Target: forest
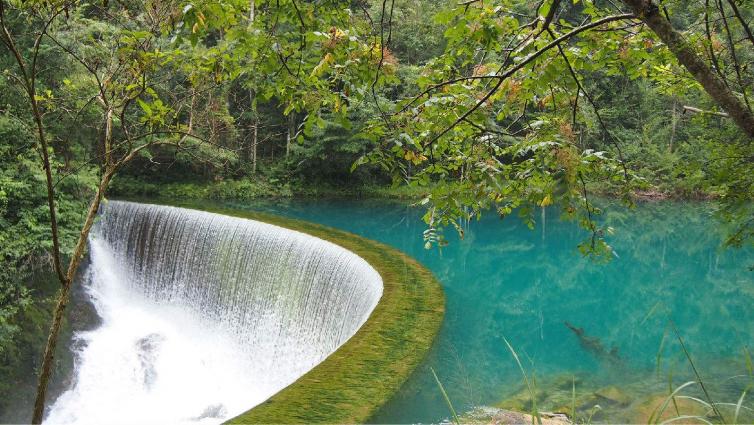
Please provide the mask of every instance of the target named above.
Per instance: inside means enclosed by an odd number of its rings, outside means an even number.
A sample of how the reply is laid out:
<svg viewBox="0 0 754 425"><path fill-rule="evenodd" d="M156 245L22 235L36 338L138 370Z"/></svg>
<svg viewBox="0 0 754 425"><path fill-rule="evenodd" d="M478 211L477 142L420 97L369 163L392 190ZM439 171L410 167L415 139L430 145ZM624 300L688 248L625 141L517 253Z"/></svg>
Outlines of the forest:
<svg viewBox="0 0 754 425"><path fill-rule="evenodd" d="M626 223L609 214L628 214L647 203L678 203L680 209L656 221L682 227L687 212L704 203L711 211L706 227L716 229L720 250L750 254L754 237L754 4L749 0L229 0L0 0L0 394L8 394L20 385L35 394L33 423L42 423L48 381L67 354L56 356L57 342L71 337L66 308L87 263L91 236L98 223L98 213L111 199L222 203L314 199L368 199L378 205L411 204L423 221L409 236L429 252L449 250L465 241L473 222L493 217L544 233L545 212L580 229L570 247L594 267L614 267L628 233L615 230ZM753 284L754 259L743 254L741 285ZM0 397L0 413L14 398Z"/></svg>

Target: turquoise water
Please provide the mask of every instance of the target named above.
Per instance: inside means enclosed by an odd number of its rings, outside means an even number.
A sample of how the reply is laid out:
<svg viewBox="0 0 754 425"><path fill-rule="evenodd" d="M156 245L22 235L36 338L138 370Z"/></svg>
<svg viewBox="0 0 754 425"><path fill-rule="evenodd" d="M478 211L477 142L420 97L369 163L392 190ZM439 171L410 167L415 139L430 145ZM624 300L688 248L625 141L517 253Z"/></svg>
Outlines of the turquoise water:
<svg viewBox="0 0 754 425"><path fill-rule="evenodd" d="M459 240L450 229L446 231L450 245L440 250L423 248L421 210L394 203L367 201L322 200L231 205L237 208L265 210L343 229L395 246L425 264L441 280L447 294L447 311L444 324L428 360L374 420L378 422L439 422L450 415L429 368L435 369L457 411L464 412L476 406L496 404L522 391L521 373L503 338L513 346L530 376L534 375L544 392L566 380L569 395L575 378L579 397L605 385L617 385L629 393L630 405L618 410L606 408L596 419L614 421L630 421L644 398L667 389L669 373L677 386L693 376L669 323L671 318L716 402L735 402L748 381L732 376L746 373L744 348L751 345L754 333L754 272L748 270L754 263L754 250L721 249L723 232L706 204L660 203L641 205L631 212L618 207L608 208L604 218L616 230L610 241L618 256L607 264L596 264L578 254L576 246L587 235L573 223L559 221L555 209L547 209L544 222L532 231L513 218L502 220L491 214L470 223L464 240ZM584 331L582 340L564 322Z"/></svg>

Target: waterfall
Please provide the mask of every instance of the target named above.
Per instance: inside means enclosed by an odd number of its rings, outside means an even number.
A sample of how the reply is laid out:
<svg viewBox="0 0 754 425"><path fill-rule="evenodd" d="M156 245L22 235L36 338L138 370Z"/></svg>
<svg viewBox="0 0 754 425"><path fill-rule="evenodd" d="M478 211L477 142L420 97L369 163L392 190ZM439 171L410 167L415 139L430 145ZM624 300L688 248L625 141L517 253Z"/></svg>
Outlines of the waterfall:
<svg viewBox="0 0 754 425"><path fill-rule="evenodd" d="M378 273L360 257L336 245L305 234L265 223L181 208L116 201L107 202L89 241L91 263L83 280L103 324L95 330L77 333L75 380L51 407L45 423L218 423L251 408L298 379L348 340L366 320L382 295L382 281Z"/></svg>

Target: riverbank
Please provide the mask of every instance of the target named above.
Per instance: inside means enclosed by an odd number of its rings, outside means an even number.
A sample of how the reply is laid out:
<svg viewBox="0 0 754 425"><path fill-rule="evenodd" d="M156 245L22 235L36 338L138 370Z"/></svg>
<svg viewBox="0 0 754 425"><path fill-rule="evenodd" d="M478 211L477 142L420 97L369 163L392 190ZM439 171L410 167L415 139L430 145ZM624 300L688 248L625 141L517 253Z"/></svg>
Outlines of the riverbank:
<svg viewBox="0 0 754 425"><path fill-rule="evenodd" d="M115 179L109 193L111 197L118 198L163 199L186 200L205 199L219 201L248 201L258 199L329 198L372 199L388 199L418 202L429 194L432 188L428 187L411 186L403 184L397 186L372 184L366 185L300 184L284 183L275 179L255 178L247 178L236 180L222 180L208 182L155 183L139 180L126 176ZM630 196L636 202L652 202L669 200L708 201L718 199L720 195L714 192L690 191L681 188L655 187L650 186L633 190ZM589 187L590 191L600 197L609 198L621 198L618 188Z"/></svg>
<svg viewBox="0 0 754 425"><path fill-rule="evenodd" d="M110 187L109 196L113 198L167 199L184 201L202 199L221 201L245 201L269 198L347 198L362 199L366 198L385 199L397 199L418 201L430 191L426 188L403 185L397 187L374 185L343 185L321 184L293 185L272 179L256 178L248 178L237 180L221 180L209 182L156 183L139 180L129 177L118 177Z"/></svg>

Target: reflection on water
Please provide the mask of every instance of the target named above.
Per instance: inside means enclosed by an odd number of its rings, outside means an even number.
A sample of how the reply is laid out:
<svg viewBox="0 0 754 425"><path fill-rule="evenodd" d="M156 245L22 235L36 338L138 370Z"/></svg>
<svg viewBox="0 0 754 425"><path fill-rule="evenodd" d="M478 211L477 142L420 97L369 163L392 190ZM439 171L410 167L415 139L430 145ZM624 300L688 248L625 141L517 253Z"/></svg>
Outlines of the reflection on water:
<svg viewBox="0 0 754 425"><path fill-rule="evenodd" d="M593 416L596 421L633 421L668 388L669 373L675 386L694 378L674 332L668 325L671 318L716 402L735 402L749 380L730 377L746 373L744 347L750 346L754 332L754 273L747 268L754 264L754 250L726 250L719 247L724 233L712 216L709 204L665 203L642 205L630 212L619 207L608 208L604 218L616 231L609 241L618 255L608 265L595 264L579 255L575 246L587 235L573 223L551 220L533 232L514 219L501 220L491 214L471 223L463 242L447 231L451 244L440 251L423 249L421 211L386 202L333 200L233 205L242 208L261 209L337 227L390 244L419 259L434 272L446 288L447 312L443 327L428 360L375 419L379 422L437 422L450 415L428 367L435 368L458 412L482 405L500 405L525 409L530 397L521 393L521 374L503 340L504 336L517 351L525 368L536 376L540 409L566 408L572 404L572 388L575 382L578 408L585 412L596 403L604 409ZM548 210L546 217L557 217L556 210ZM700 396L697 390L689 388L689 394Z"/></svg>

